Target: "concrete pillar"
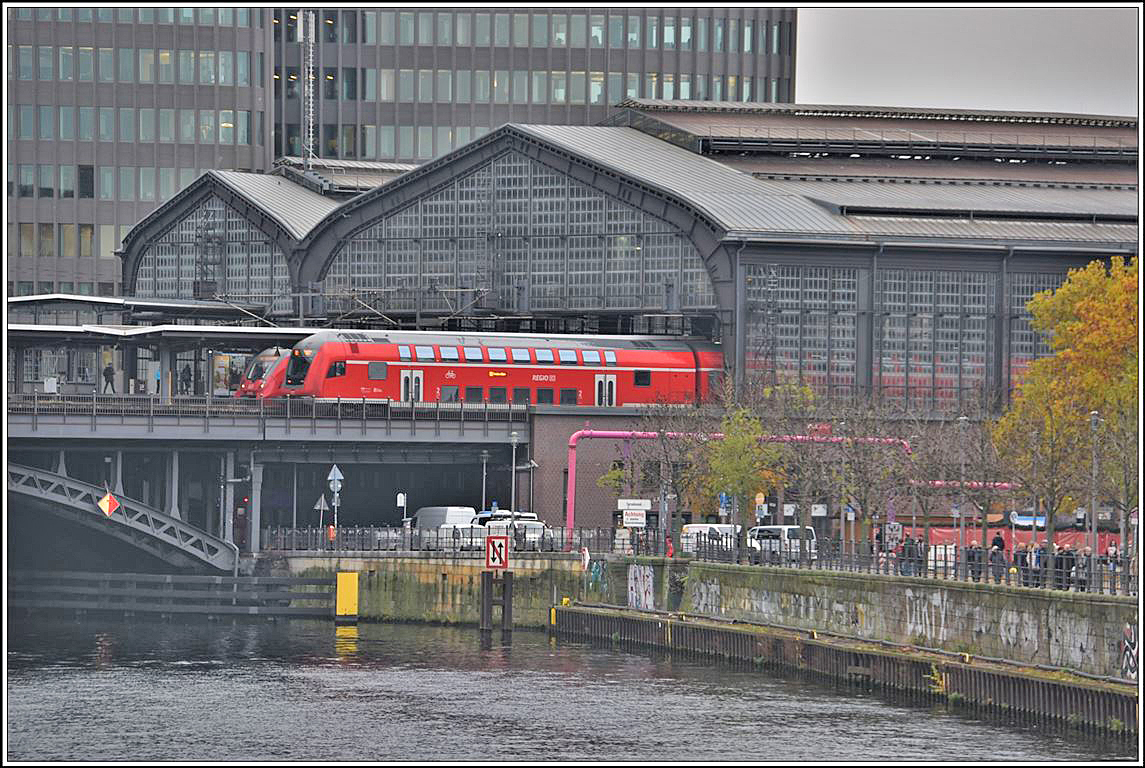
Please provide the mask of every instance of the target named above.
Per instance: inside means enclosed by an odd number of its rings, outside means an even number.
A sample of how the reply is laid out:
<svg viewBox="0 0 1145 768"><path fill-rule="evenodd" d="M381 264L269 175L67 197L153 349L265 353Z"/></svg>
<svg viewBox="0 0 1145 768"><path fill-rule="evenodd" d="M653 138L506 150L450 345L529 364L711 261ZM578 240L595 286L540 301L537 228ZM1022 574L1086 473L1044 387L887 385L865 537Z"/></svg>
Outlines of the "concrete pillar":
<svg viewBox="0 0 1145 768"><path fill-rule="evenodd" d="M223 537L226 541L234 543L234 526L233 517L235 505L234 500L234 483L226 482L225 486L223 508ZM225 455L225 478L229 480L235 476L235 455L233 451L228 451Z"/></svg>
<svg viewBox="0 0 1145 768"><path fill-rule="evenodd" d="M250 552L255 553L260 551L261 501L261 493L263 474L263 465L255 463L252 455L251 468L251 492L249 516L250 524Z"/></svg>
<svg viewBox="0 0 1145 768"><path fill-rule="evenodd" d="M162 345L159 349L160 377L159 392L160 401L164 403L170 403L171 399L171 394L170 384L172 376L172 357L170 349Z"/></svg>
<svg viewBox="0 0 1145 768"><path fill-rule="evenodd" d="M167 513L173 517L178 519L182 519L178 506L179 500L179 451L172 451L171 456L168 489L168 494L169 500Z"/></svg>
<svg viewBox="0 0 1145 768"><path fill-rule="evenodd" d="M124 494L123 481L123 451L121 450L116 452L116 471L114 487L115 493L120 494Z"/></svg>
<svg viewBox="0 0 1145 768"><path fill-rule="evenodd" d="M13 391L18 394L23 392L25 372L24 350L24 346L18 346L13 349L14 361L14 372L15 376L13 384Z"/></svg>
<svg viewBox="0 0 1145 768"><path fill-rule="evenodd" d="M67 469L64 449L59 450L55 472L61 475L67 475Z"/></svg>

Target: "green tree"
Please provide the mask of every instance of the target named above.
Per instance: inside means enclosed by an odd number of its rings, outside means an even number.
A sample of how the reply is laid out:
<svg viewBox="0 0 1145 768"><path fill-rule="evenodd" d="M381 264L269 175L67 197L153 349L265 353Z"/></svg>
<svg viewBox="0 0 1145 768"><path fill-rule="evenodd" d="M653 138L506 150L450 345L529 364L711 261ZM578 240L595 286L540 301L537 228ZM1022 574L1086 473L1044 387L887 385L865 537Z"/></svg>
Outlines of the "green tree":
<svg viewBox="0 0 1145 768"><path fill-rule="evenodd" d="M778 476L775 470L778 460L778 451L772 446L761 445L763 430L759 420L746 407L732 406L727 409L719 427L724 438L708 442L703 448L704 460L703 491L712 504L722 491L733 497L739 509L740 537L739 547L741 562L747 554L746 537L755 512L748 501L760 488L769 489L775 485Z"/></svg>

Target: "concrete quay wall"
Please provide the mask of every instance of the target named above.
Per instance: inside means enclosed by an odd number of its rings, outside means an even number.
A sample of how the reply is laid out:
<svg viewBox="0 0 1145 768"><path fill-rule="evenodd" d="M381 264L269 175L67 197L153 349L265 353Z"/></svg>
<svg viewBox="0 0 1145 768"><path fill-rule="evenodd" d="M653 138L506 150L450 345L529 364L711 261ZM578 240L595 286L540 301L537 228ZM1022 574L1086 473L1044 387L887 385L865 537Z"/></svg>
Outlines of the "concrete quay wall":
<svg viewBox="0 0 1145 768"><path fill-rule="evenodd" d="M426 553L351 553L341 552L268 556L264 565L271 574L314 577L332 576L339 571L359 572L359 617L366 620L419 622L478 625L480 616L480 573L485 569L483 557L463 557ZM513 553L510 563L513 574L513 624L522 628L542 628L550 624L550 608L564 597L584 595L585 576L580 555L560 553ZM499 623L500 611L494 608L494 621Z"/></svg>

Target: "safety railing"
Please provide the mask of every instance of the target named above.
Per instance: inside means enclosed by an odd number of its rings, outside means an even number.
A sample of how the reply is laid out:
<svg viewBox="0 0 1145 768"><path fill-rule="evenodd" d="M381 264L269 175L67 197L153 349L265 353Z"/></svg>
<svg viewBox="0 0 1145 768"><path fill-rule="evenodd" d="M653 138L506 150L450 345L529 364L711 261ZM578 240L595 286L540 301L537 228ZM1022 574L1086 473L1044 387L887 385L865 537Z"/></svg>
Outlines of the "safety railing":
<svg viewBox="0 0 1145 768"><path fill-rule="evenodd" d="M62 395L38 393L8 395L8 414L31 415L34 430L40 416L59 416L62 420L140 417L154 418L159 417L206 421L215 418L243 418L301 420L332 420L350 425L381 421L418 422L475 422L498 423L525 422L528 417L528 405L515 403L417 403L367 399L243 398L179 395L171 397L156 395Z"/></svg>

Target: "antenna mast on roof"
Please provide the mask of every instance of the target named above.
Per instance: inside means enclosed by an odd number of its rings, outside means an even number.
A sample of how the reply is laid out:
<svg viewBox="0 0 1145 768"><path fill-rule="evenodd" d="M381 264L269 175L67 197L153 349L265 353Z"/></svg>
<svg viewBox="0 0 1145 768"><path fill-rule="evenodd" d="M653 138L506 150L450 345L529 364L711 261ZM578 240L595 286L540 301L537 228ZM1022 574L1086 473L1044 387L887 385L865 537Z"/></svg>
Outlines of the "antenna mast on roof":
<svg viewBox="0 0 1145 768"><path fill-rule="evenodd" d="M304 11L299 9L299 19L303 24L302 36L303 54L305 63L304 72L304 84L303 88L305 128L303 154L303 165L305 170L310 170L311 162L315 158L314 145L314 128L315 124L314 103L314 59L315 37L315 16L313 11Z"/></svg>

